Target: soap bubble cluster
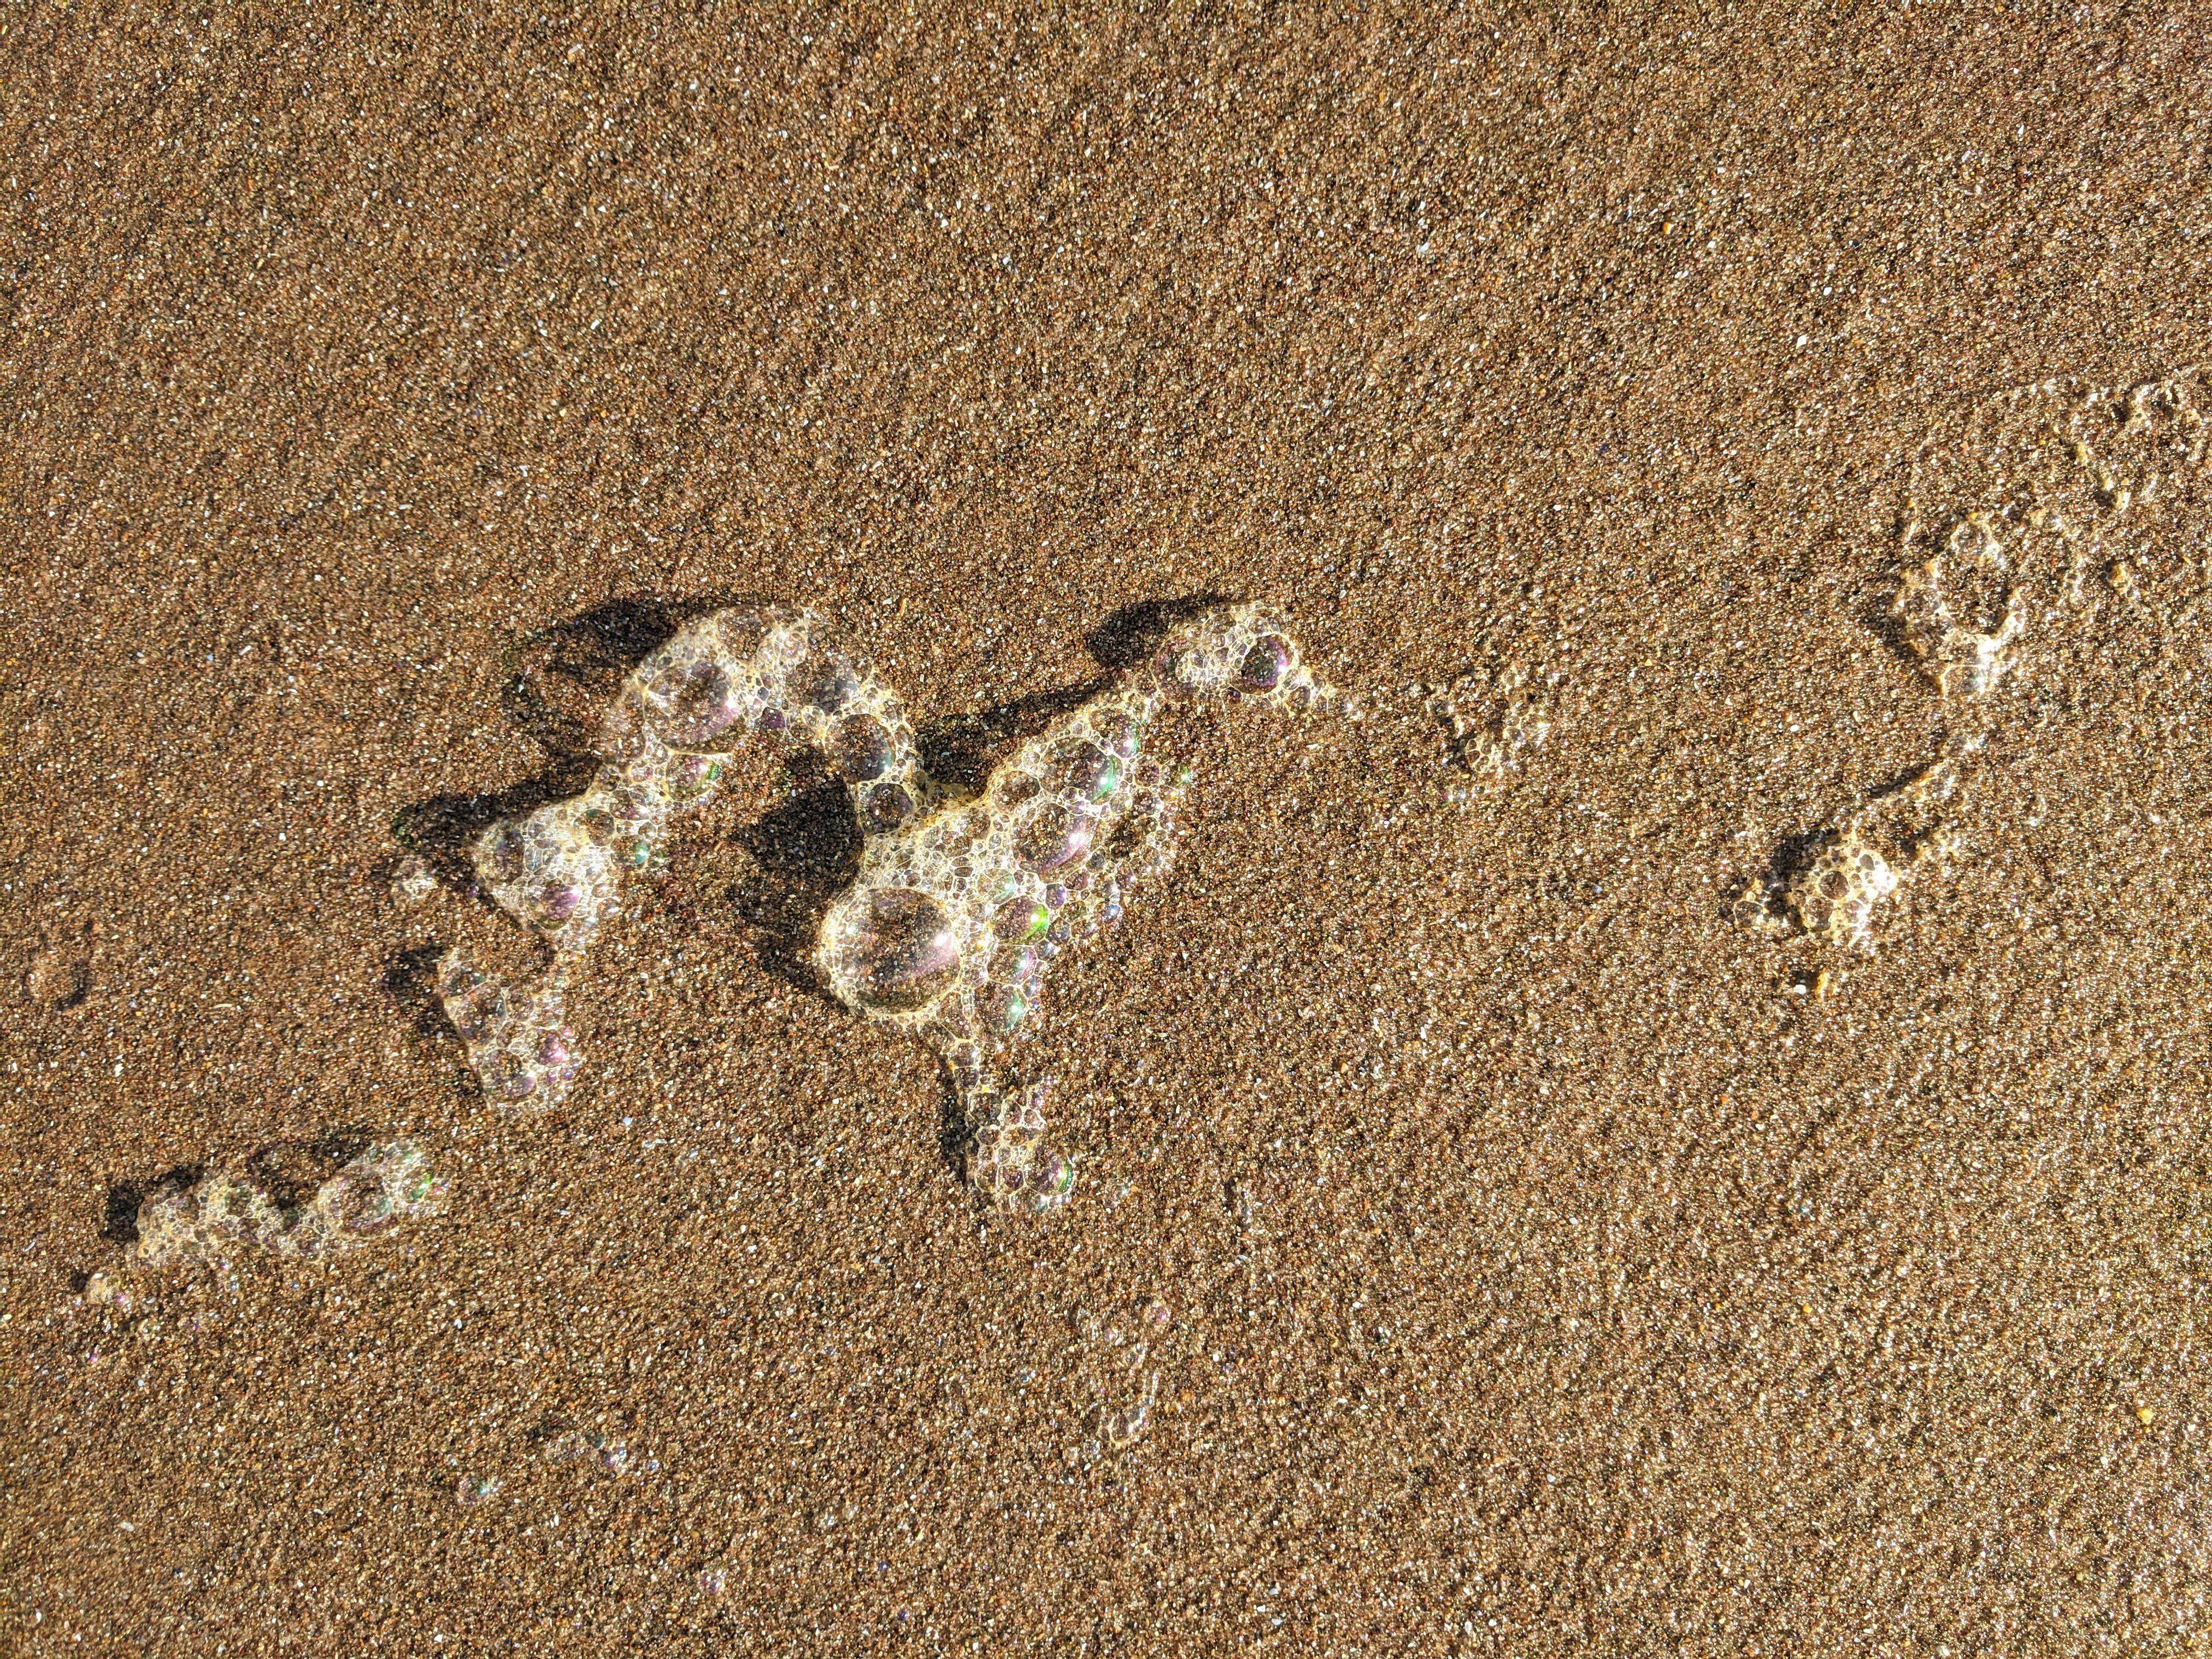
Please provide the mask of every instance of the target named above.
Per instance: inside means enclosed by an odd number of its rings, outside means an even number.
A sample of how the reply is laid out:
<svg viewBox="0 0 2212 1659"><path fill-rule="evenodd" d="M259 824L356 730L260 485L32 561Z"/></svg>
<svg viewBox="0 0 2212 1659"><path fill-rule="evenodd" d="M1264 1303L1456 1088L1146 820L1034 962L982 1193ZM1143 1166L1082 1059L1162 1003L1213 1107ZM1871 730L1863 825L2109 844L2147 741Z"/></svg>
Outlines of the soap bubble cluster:
<svg viewBox="0 0 2212 1659"><path fill-rule="evenodd" d="M564 1094L583 1063L583 1054L564 1016L564 978L558 968L527 988L512 986L479 972L465 952L457 948L447 951L439 962L437 991L447 1016L465 1046L468 1060L491 1099L511 1103L550 1103Z"/></svg>
<svg viewBox="0 0 2212 1659"><path fill-rule="evenodd" d="M1164 705L1175 702L1260 702L1295 712L1325 698L1278 618L1257 605L1211 609L1176 626L1146 665L1003 760L978 798L948 804L902 833L868 842L857 880L825 915L815 961L833 992L858 1012L915 1033L943 1056L962 1092L971 1134L967 1170L978 1191L1002 1207L1048 1211L1065 1202L1075 1181L1072 1162L1042 1145L1049 1079L1009 1090L994 1079L990 1063L1036 1014L1047 968L1057 954L1120 919L1129 886L1167 866L1178 786L1144 750L1150 725Z"/></svg>
<svg viewBox="0 0 2212 1659"><path fill-rule="evenodd" d="M1878 903L1897 890L1900 878L1883 854L1860 835L1855 824L1829 838L1790 882L1788 900L1800 927L1808 933L1823 936L1833 943L1865 951L1871 951L1873 911Z"/></svg>
<svg viewBox="0 0 2212 1659"><path fill-rule="evenodd" d="M155 1267L202 1262L221 1268L240 1252L253 1251L294 1258L310 1258L351 1252L407 1223L438 1214L444 1207L447 1190L415 1142L402 1140L373 1146L332 1174L306 1203L286 1206L250 1175L229 1170L211 1171L188 1183L171 1183L147 1197L137 1210L136 1261Z"/></svg>
<svg viewBox="0 0 2212 1659"><path fill-rule="evenodd" d="M1296 713L1328 699L1273 612L1249 605L1210 608L1174 626L1149 660L1000 763L978 795L958 793L924 771L902 705L865 663L811 613L777 606L744 605L699 618L639 665L623 686L599 732L603 764L585 793L491 825L474 852L483 890L549 945L552 964L532 987L490 981L456 951L441 965L439 994L489 1096L509 1102L548 1104L562 1097L582 1061L561 1003L568 968L618 904L623 876L656 866L674 820L711 795L738 741L750 733L820 751L844 781L865 841L859 878L826 913L813 961L830 990L856 1012L919 1036L943 1056L961 1092L972 1137L967 1166L979 1191L1006 1207L1047 1211L1064 1202L1074 1182L1072 1163L1042 1146L1048 1081L1002 1087L989 1064L1036 1017L1046 969L1059 952L1120 919L1129 886L1167 866L1179 785L1144 748L1152 721L1170 703L1259 703Z"/></svg>
<svg viewBox="0 0 2212 1659"><path fill-rule="evenodd" d="M2145 569L2128 554L2142 529L2212 478L2212 425L2201 408L2203 372L2194 368L2119 386L2055 379L2020 386L1970 406L1959 429L1931 435L1917 458L1902 536L1900 574L1891 611L1909 647L1946 699L1984 697L2006 675L2027 627L2055 622L2063 610L2087 611L2106 589L2128 605L2140 599ZM1968 584L2002 592L1976 605L1959 590Z"/></svg>
<svg viewBox="0 0 2212 1659"><path fill-rule="evenodd" d="M1816 839L1795 866L1778 878L1752 881L1735 899L1730 909L1740 922L1774 937L1803 933L1863 954L1873 954L1876 908L1933 863L1954 851L1954 841L1935 810L1957 795L1968 759L1982 745L1979 737L1954 742L1949 753L1898 786L1871 799L1840 827Z"/></svg>
<svg viewBox="0 0 2212 1659"><path fill-rule="evenodd" d="M552 1105L564 1097L582 1064L582 1054L562 1011L567 974L606 921L618 912L623 878L665 866L666 841L677 820L713 798L736 745L751 733L823 751L846 781L864 830L886 834L933 802L939 793L919 766L911 728L893 694L812 613L771 605L730 608L696 620L636 666L603 717L596 744L603 763L585 792L489 825L474 848L473 862L482 891L550 946L551 966L529 988L488 980L462 952L449 952L440 966L439 994L490 1098L514 1104Z"/></svg>

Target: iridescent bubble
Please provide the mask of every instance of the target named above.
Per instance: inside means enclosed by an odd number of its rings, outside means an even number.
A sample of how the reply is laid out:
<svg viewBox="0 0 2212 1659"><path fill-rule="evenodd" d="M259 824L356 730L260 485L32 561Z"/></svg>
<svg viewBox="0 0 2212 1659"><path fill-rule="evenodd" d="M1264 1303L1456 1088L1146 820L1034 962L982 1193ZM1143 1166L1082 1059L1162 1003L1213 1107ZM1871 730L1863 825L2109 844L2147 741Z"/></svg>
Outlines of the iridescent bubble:
<svg viewBox="0 0 2212 1659"><path fill-rule="evenodd" d="M1039 1212L1056 1209L1064 1204L1072 1193L1076 1179L1076 1170L1073 1161L1063 1155L1055 1152L1048 1154L1033 1166L1028 1202Z"/></svg>
<svg viewBox="0 0 2212 1659"><path fill-rule="evenodd" d="M688 755L678 757L671 768L669 775L671 793L678 800L687 803L696 801L712 791L720 778L723 764L719 757L707 755Z"/></svg>
<svg viewBox="0 0 2212 1659"><path fill-rule="evenodd" d="M1029 867L1040 872L1055 869L1088 852L1097 821L1087 814L1054 802L1039 811L1021 831L1015 844L1018 854Z"/></svg>
<svg viewBox="0 0 2212 1659"><path fill-rule="evenodd" d="M579 1063L580 1057L576 1049L573 1030L564 1024L545 1034L539 1043L537 1058L538 1065L548 1073L566 1076L573 1075Z"/></svg>
<svg viewBox="0 0 2212 1659"><path fill-rule="evenodd" d="M1000 1034L1009 1034L1019 1026L1030 1012L1030 1000L1019 985L994 983L984 989L976 999L977 1015L989 1030Z"/></svg>
<svg viewBox="0 0 2212 1659"><path fill-rule="evenodd" d="M839 977L856 986L860 999L872 1006L895 1011L925 1007L951 982L958 963L958 943L950 919L941 906L927 894L908 889L887 889L872 894L866 924L844 949Z"/></svg>
<svg viewBox="0 0 2212 1659"><path fill-rule="evenodd" d="M994 920L994 932L1000 939L1025 942L1040 937L1050 924L1050 914L1042 902L1033 898L1018 900L1003 908Z"/></svg>
<svg viewBox="0 0 2212 1659"><path fill-rule="evenodd" d="M1122 758L1094 744L1084 743L1074 745L1058 759L1063 792L1094 803L1104 801L1120 784L1123 772Z"/></svg>
<svg viewBox="0 0 2212 1659"><path fill-rule="evenodd" d="M439 991L441 997L451 998L465 995L477 990L487 982L484 975L475 969L459 953L448 953L440 963Z"/></svg>
<svg viewBox="0 0 2212 1659"><path fill-rule="evenodd" d="M538 890L532 908L539 917L555 922L563 921L574 915L584 901L583 890L573 884L557 883Z"/></svg>
<svg viewBox="0 0 2212 1659"><path fill-rule="evenodd" d="M1269 691L1278 686L1294 665L1296 655L1288 641L1278 635L1267 635L1257 641L1245 655L1238 672L1238 683L1244 690L1258 692Z"/></svg>

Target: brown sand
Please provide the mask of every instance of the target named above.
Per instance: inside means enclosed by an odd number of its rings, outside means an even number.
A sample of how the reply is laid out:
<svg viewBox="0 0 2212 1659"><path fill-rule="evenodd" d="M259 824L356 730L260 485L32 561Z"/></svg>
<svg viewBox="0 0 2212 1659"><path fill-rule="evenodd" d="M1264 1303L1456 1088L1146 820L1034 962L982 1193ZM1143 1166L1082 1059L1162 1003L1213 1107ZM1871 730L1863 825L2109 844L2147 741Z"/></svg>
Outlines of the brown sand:
<svg viewBox="0 0 2212 1659"><path fill-rule="evenodd" d="M2150 1653L2191 1650L2212 1620L2208 1350L2206 477L2143 456L2076 607L2040 601L1943 863L1882 908L1871 958L1741 927L1726 900L1961 729L1884 623L1905 520L2020 500L2004 446L2088 387L2134 386L2207 353L2209 14L2200 7L1919 9L1887 21L1673 9L879 13L437 20L76 6L0 20L0 501L5 501L5 1465L0 1628L26 1654L1015 1651ZM592 1070L562 1109L507 1116L483 1103L420 994L427 946L515 935L458 893L403 911L386 890L401 829L433 836L550 768L590 696L539 631L623 604L750 589L823 609L935 720L980 715L1095 677L1086 638L1126 607L1212 591L1285 604L1321 668L1371 707L1361 726L1179 725L1197 779L1175 877L1057 981L1026 1068L1054 1070L1084 1182L1058 1222L985 1218L949 1164L934 1062L828 1003L782 965L844 834L774 757L757 756L574 996ZM128 1262L134 1199L162 1173L279 1149L311 1180L337 1139L408 1134L453 1176L447 1215L339 1261L151 1275ZM1518 667L1553 687L1551 737L1495 787L1448 769L1422 685ZM1092 1444L1155 1372L1151 1425L1127 1451Z"/></svg>

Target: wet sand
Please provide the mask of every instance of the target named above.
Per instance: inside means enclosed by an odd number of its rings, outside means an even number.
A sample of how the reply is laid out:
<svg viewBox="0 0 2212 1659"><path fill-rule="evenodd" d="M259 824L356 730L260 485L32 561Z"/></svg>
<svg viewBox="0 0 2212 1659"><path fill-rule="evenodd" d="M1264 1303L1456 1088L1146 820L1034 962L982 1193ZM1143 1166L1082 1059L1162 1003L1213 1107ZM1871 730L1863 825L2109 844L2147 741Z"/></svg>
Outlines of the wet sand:
<svg viewBox="0 0 2212 1659"><path fill-rule="evenodd" d="M0 447L5 1210L0 1627L24 1654L749 1652L2151 1653L2195 1651L2211 1618L2206 1350L2207 551L2206 390L2205 16L2197 10L1995 9L1854 21L1680 11L746 14L447 24L78 7L0 21ZM829 1001L798 960L856 844L808 768L754 751L572 993L591 1068L563 1106L530 1115L486 1103L423 988L439 946L521 953L519 931L462 889L466 832L529 792L574 788L586 717L683 605L740 592L816 607L872 655L942 751L980 765L1103 676L1153 606L1208 592L1274 602L1364 717L1285 726L1248 709L1161 731L1195 772L1174 872L1053 981L1022 1071L1055 1075L1075 1196L1042 1224L978 1207L932 1055ZM136 1206L173 1171L250 1168L295 1203L363 1146L408 1139L448 1182L443 1209L346 1255L155 1268L133 1255ZM1974 738L1943 847L1875 910L1869 953L1792 930L1771 891L1868 802ZM1903 575L1982 513L2027 619L1994 690L1942 696L1889 610ZM389 884L411 849L448 880L410 905ZM1144 1432L1118 1449L1102 1428L1142 1398ZM1765 884L1777 929L1731 908Z"/></svg>

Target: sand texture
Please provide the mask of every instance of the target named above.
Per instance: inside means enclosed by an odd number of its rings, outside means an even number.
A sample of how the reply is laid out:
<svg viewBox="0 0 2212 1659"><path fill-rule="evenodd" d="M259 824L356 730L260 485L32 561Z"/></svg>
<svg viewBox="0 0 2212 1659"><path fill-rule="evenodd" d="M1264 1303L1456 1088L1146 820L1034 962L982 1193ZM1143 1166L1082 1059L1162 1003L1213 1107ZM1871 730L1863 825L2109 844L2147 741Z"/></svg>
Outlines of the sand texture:
<svg viewBox="0 0 2212 1659"><path fill-rule="evenodd" d="M0 1648L25 1654L2171 1654L2212 1644L2212 1140L2207 1134L2212 723L2212 13L2201 7L909 9L149 9L87 3L0 12ZM931 775L974 787L1208 602L1271 606L1341 704L1166 709L1145 751L1189 771L1167 871L1132 889L1121 924L1057 959L1007 1080L1053 1079L1050 1135L1079 1177L1056 1214L1002 1214L978 1199L953 1090L930 1047L837 1002L809 958L862 849L843 785L817 757L749 742L578 963L563 1006L586 1065L546 1110L489 1100L436 994L442 953L526 975L544 951L473 883L470 847L494 820L585 788L597 723L630 668L690 619L748 593L818 614L898 695Z"/></svg>

